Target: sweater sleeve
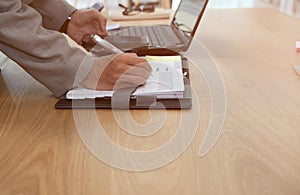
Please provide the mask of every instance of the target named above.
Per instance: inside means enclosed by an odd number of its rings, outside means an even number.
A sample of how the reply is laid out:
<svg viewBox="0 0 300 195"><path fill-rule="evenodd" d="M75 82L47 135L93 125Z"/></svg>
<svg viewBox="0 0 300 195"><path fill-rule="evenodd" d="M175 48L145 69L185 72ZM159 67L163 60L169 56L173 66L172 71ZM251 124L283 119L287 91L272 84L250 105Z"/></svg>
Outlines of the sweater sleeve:
<svg viewBox="0 0 300 195"><path fill-rule="evenodd" d="M32 7L40 13L43 19L42 21L43 25L45 28L58 31L70 14L76 10L76 8L72 6L67 2L63 0L37 0L39 1L34 1L29 5Z"/></svg>
<svg viewBox="0 0 300 195"><path fill-rule="evenodd" d="M38 12L29 5L23 4L21 0L0 0L0 50L17 63L37 80L53 92L56 97L60 96L79 83L87 76L92 67L94 62L94 58L90 56L85 52L79 48L70 46L65 36L59 32L47 29L42 26L42 17ZM80 67L80 73L78 71Z"/></svg>

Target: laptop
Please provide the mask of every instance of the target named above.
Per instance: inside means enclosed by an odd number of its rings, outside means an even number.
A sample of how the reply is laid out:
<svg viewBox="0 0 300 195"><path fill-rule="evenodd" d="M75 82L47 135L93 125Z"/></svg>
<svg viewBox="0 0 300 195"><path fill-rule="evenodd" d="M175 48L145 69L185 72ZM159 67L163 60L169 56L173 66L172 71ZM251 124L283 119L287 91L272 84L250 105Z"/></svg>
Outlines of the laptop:
<svg viewBox="0 0 300 195"><path fill-rule="evenodd" d="M175 12L170 24L168 25L139 26L132 26L122 27L121 29L117 30L110 31L112 36L109 36L105 39L118 47L125 52L133 52L139 55L177 55L179 52L187 50L190 44L199 24L204 12L208 2L208 0L181 0L177 9Z"/></svg>

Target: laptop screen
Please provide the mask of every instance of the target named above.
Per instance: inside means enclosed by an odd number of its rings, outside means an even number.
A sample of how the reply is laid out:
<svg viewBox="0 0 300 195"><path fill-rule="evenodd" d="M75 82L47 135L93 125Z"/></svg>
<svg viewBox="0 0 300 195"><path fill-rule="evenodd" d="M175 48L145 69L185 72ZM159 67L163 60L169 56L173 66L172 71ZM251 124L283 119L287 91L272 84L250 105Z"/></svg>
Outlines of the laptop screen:
<svg viewBox="0 0 300 195"><path fill-rule="evenodd" d="M177 9L173 19L172 22L173 25L178 28L182 31L192 36L193 36L197 28L204 11L207 4L208 0L181 0L181 1Z"/></svg>

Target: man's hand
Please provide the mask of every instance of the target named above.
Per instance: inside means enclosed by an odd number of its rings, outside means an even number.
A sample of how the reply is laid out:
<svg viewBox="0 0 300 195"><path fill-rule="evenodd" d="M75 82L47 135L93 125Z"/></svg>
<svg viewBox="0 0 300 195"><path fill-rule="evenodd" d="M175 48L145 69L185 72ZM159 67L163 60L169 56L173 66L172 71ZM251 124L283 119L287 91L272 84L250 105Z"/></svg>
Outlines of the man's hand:
<svg viewBox="0 0 300 195"><path fill-rule="evenodd" d="M109 58L105 57L96 59L96 60L92 69L88 76L85 78L81 84L85 87L93 89L102 90L116 90L121 88L136 87L140 85L144 85L146 82L152 70L150 66L145 59L137 57L137 55L132 53L130 54L113 55L113 58Z"/></svg>
<svg viewBox="0 0 300 195"><path fill-rule="evenodd" d="M107 20L106 19L101 13L94 9L89 9L85 10L78 10L74 12L69 23L67 30L67 34L75 41L79 44L83 43L82 42L83 36L89 34L89 35L94 34L96 34L102 37L108 35L108 33L106 30L106 24Z"/></svg>

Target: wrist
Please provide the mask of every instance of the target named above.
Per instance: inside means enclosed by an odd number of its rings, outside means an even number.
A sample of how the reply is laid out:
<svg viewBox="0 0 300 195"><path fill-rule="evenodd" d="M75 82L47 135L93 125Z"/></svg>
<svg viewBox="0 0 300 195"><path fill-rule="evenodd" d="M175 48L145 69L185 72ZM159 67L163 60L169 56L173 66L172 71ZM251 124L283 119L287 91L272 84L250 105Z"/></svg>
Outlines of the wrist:
<svg viewBox="0 0 300 195"><path fill-rule="evenodd" d="M78 11L77 9L75 10L70 14L61 27L59 31L59 32L67 34L68 30L68 27L73 15L74 15L75 12Z"/></svg>

